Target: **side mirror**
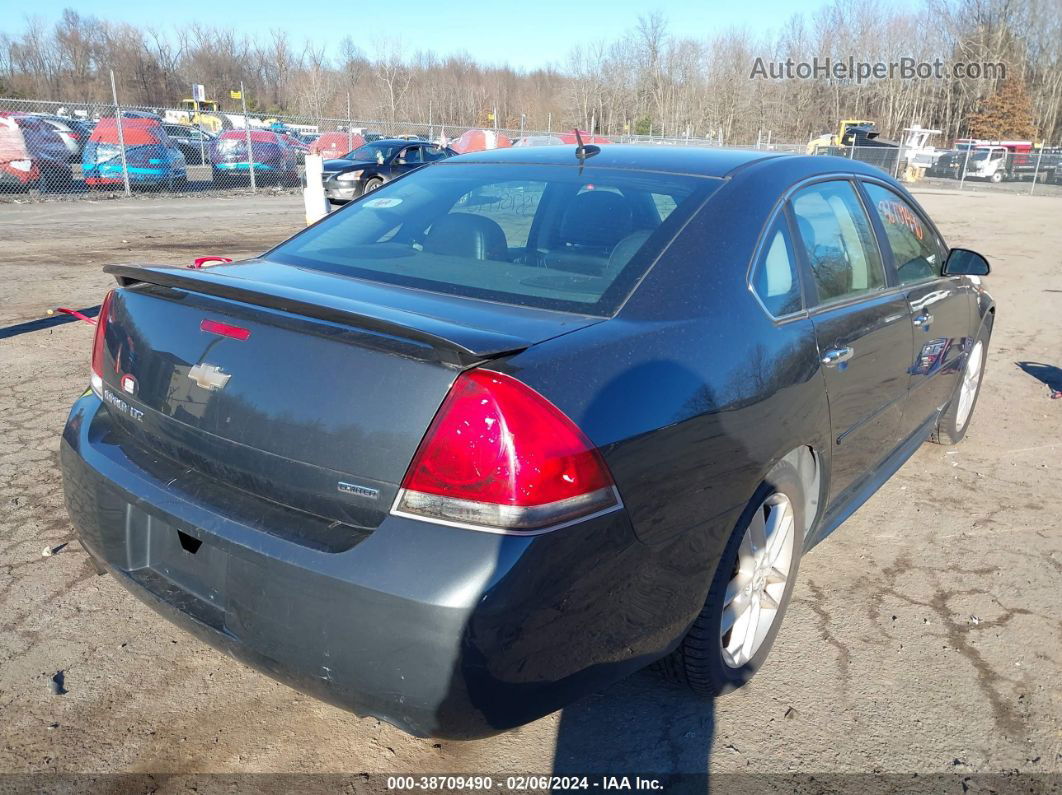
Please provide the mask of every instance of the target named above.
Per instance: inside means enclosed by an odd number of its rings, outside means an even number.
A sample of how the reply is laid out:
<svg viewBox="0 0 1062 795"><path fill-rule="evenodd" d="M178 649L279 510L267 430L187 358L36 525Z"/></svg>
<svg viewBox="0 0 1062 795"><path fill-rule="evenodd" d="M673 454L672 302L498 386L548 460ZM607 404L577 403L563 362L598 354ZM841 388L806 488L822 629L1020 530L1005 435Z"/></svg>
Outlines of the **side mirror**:
<svg viewBox="0 0 1062 795"><path fill-rule="evenodd" d="M990 267L988 262L982 255L970 250L957 248L951 250L944 265L943 274L947 276L961 275L984 276L990 274Z"/></svg>

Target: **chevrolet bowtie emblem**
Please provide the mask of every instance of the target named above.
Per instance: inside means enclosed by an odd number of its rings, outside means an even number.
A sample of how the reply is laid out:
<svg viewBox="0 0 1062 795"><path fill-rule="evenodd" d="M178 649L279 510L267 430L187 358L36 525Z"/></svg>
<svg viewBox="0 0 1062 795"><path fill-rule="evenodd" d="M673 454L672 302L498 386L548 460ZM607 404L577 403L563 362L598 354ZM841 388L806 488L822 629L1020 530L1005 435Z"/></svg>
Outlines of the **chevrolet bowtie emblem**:
<svg viewBox="0 0 1062 795"><path fill-rule="evenodd" d="M224 388L232 374L223 373L218 366L211 365L202 363L198 363L188 371L188 377L194 381L199 387L214 391Z"/></svg>

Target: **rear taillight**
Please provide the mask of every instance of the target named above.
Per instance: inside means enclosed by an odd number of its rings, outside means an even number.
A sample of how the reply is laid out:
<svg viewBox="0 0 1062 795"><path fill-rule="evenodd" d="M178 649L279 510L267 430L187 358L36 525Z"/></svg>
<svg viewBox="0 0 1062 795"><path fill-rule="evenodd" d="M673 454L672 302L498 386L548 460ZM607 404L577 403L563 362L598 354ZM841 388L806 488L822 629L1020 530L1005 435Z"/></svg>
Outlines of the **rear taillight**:
<svg viewBox="0 0 1062 795"><path fill-rule="evenodd" d="M602 456L576 425L546 398L513 377L485 370L473 370L458 376L421 443L406 474L393 511L397 514L492 531L540 531L620 507L619 495Z"/></svg>
<svg viewBox="0 0 1062 795"><path fill-rule="evenodd" d="M103 365L105 349L105 341L106 329L109 318L109 311L114 291L110 290L106 295L101 305L100 311L97 317L92 351L90 383L92 389L98 396L102 397L103 381Z"/></svg>

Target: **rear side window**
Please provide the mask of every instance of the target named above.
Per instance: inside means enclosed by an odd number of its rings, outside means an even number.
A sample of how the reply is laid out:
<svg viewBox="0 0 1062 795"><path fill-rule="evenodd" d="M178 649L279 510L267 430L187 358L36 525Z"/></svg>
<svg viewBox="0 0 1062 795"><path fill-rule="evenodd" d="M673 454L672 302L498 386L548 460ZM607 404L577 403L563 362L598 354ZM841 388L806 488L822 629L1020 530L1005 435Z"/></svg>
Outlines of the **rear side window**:
<svg viewBox="0 0 1062 795"><path fill-rule="evenodd" d="M573 158L572 165L492 164L445 160L385 185L269 252L266 259L373 281L505 303L602 315L612 314L660 252L722 181L712 178L608 168L579 167Z"/></svg>
<svg viewBox="0 0 1062 795"><path fill-rule="evenodd" d="M851 184L845 180L812 185L793 195L792 206L803 248L806 253L820 304L853 297L883 287L885 282L880 256L869 220Z"/></svg>
<svg viewBox="0 0 1062 795"><path fill-rule="evenodd" d="M943 246L932 230L909 204L893 191L873 183L863 183L885 230L887 239L892 252L900 284L907 284L941 276L943 262Z"/></svg>
<svg viewBox="0 0 1062 795"><path fill-rule="evenodd" d="M753 271L753 289L769 313L775 317L780 317L800 311L802 307L802 299L793 250L784 217L779 215L772 224L766 236Z"/></svg>

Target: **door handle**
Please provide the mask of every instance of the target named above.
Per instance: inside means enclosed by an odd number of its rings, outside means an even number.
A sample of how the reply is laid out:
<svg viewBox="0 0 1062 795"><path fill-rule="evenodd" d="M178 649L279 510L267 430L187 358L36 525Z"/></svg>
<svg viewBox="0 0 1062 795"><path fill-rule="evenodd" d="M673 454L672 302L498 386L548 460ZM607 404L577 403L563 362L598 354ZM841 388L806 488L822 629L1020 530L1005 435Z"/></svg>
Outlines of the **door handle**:
<svg viewBox="0 0 1062 795"><path fill-rule="evenodd" d="M841 348L833 348L826 351L821 360L824 365L829 366L834 366L840 363L850 360L854 354L854 349L851 347L845 347Z"/></svg>
<svg viewBox="0 0 1062 795"><path fill-rule="evenodd" d="M924 312L913 318L913 324L917 326L928 325L932 323L934 319L933 315L928 312Z"/></svg>

